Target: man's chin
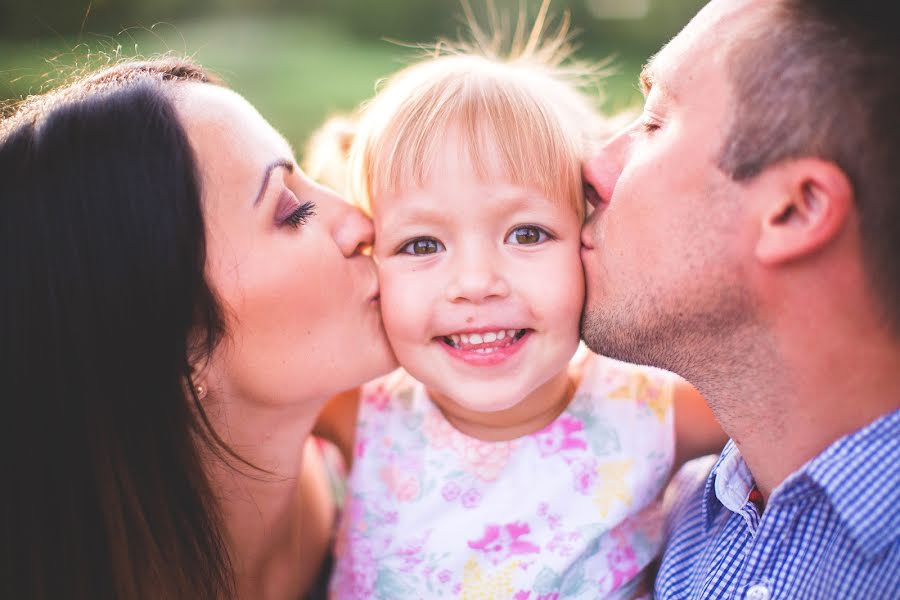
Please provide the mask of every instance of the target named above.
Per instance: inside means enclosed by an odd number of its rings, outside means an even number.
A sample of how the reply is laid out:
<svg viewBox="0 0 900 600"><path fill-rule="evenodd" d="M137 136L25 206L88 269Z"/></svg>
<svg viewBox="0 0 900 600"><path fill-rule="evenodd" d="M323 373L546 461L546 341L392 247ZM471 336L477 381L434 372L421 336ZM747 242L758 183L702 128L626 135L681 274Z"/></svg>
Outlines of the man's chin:
<svg viewBox="0 0 900 600"><path fill-rule="evenodd" d="M646 336L646 331L633 319L625 319L608 311L592 310L585 310L582 315L580 330L582 339L591 351L600 355L627 362L642 364L647 364L648 357L646 353L647 345L643 340Z"/></svg>

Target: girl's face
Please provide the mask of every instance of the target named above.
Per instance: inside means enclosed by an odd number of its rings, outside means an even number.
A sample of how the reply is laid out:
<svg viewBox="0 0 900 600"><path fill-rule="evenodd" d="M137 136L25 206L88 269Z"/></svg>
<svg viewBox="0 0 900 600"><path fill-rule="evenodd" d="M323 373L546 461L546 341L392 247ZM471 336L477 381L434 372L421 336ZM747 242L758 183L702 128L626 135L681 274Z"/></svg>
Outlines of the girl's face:
<svg viewBox="0 0 900 600"><path fill-rule="evenodd" d="M581 223L570 201L546 198L536 190L512 185L499 167L488 166L487 180L478 177L452 131L422 187L416 186L374 199L375 254L381 286L383 318L386 330L400 364L428 387L433 398L446 409L447 400L466 411L485 412L506 411L538 391L564 371L578 344L584 284L580 253ZM482 156L498 156L488 147Z"/></svg>
<svg viewBox="0 0 900 600"><path fill-rule="evenodd" d="M187 84L175 101L196 156L202 183L207 255L206 277L224 307L227 334L211 358L206 377L211 394L224 394L274 406L302 402L314 415L327 397L386 372L395 365L380 320L376 274L371 259L359 253L360 247L371 242L372 228L367 218L331 192L308 179L296 165L290 147L249 104L233 92L210 85Z"/></svg>

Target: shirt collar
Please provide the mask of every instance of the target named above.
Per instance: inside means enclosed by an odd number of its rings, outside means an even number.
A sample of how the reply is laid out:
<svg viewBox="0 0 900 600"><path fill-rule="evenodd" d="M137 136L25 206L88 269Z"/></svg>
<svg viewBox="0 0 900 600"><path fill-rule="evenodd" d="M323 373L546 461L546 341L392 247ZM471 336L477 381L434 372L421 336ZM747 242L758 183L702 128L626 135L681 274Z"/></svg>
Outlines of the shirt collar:
<svg viewBox="0 0 900 600"><path fill-rule="evenodd" d="M842 522L863 552L870 556L879 554L900 536L900 517L897 512L900 501L900 408L883 416L860 429L838 440L807 464L803 470L825 493Z"/></svg>
<svg viewBox="0 0 900 600"><path fill-rule="evenodd" d="M785 480L776 491L780 497L791 488L810 480L821 489L861 551L870 557L879 554L900 536L897 508L900 500L900 408L881 417L859 430L839 439ZM708 529L723 507L737 513L743 506L754 484L752 477L733 440L729 440L707 479L704 495L705 521Z"/></svg>
<svg viewBox="0 0 900 600"><path fill-rule="evenodd" d="M722 509L723 503L719 499L716 487L718 479L717 475L721 469L723 473L731 471L733 463L740 460L740 454L736 446L733 441L729 439L712 469L709 475L705 486L704 495L704 504L705 522L708 530L712 525L713 521Z"/></svg>

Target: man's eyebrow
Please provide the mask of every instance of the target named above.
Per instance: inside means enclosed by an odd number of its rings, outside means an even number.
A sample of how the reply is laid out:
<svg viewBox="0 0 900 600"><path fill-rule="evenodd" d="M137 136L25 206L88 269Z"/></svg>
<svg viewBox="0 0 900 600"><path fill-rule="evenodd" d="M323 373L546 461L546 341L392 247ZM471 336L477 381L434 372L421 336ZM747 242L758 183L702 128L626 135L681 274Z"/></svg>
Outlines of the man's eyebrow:
<svg viewBox="0 0 900 600"><path fill-rule="evenodd" d="M289 173L293 173L294 167L294 162L291 160L283 158L274 161L266 167L259 193L253 203L254 207L258 205L265 194L266 189L268 185L269 180L274 169L281 167L285 168Z"/></svg>
<svg viewBox="0 0 900 600"><path fill-rule="evenodd" d="M648 63L643 66L639 79L641 90L644 96L648 95L654 84L654 72L652 67L652 63Z"/></svg>
<svg viewBox="0 0 900 600"><path fill-rule="evenodd" d="M666 85L665 80L659 77L658 70L653 60L652 60L643 67L639 77L641 90L645 98L649 95L651 89L655 89L657 94L664 100L673 102L677 99L672 89Z"/></svg>

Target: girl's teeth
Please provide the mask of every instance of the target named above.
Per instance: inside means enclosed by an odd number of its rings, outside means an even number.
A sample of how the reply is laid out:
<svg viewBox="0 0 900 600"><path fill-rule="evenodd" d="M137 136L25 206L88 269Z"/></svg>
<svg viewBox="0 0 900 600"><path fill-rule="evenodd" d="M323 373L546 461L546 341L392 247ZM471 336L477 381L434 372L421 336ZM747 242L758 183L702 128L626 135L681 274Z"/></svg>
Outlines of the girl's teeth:
<svg viewBox="0 0 900 600"><path fill-rule="evenodd" d="M496 341L501 341L507 338L516 338L523 330L510 329L508 330L501 330L493 332L462 334L452 334L445 337L454 347L469 346L492 343ZM484 349L474 349L480 352Z"/></svg>

